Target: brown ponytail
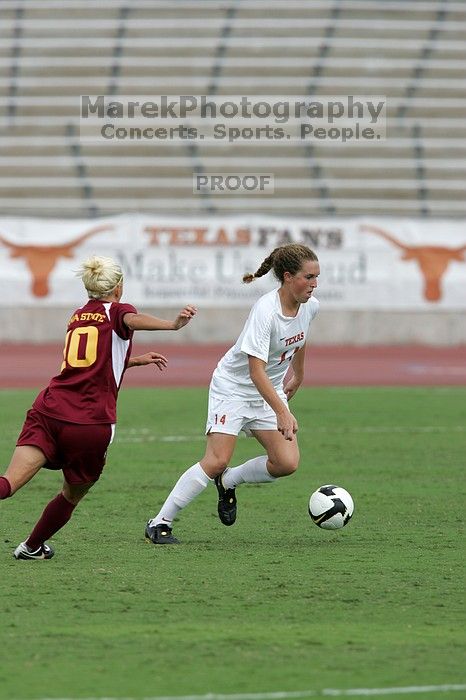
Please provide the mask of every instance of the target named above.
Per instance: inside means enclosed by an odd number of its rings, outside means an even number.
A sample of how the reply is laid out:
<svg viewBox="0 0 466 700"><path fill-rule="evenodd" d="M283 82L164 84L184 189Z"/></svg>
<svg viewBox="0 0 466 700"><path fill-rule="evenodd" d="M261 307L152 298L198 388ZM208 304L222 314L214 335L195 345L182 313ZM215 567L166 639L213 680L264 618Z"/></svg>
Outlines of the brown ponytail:
<svg viewBox="0 0 466 700"><path fill-rule="evenodd" d="M277 279L283 284L284 279L284 273L287 271L294 275L299 271L306 260L318 261L317 255L309 247L299 244L289 244L275 248L263 262L255 273L248 273L243 276L243 282L249 283L266 274L273 268L274 273Z"/></svg>
<svg viewBox="0 0 466 700"><path fill-rule="evenodd" d="M254 273L245 274L243 277L243 282L248 283L252 282L255 279L263 276L268 273L273 266L274 257L279 248L275 248L270 254L262 263L256 272Z"/></svg>

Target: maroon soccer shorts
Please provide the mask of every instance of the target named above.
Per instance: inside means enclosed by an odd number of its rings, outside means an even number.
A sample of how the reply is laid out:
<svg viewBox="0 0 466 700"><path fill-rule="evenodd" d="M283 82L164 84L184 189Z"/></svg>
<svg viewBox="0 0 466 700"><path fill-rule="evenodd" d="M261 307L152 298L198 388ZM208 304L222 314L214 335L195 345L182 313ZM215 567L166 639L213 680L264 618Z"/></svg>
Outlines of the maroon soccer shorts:
<svg viewBox="0 0 466 700"><path fill-rule="evenodd" d="M17 446L28 445L38 447L43 453L47 459L46 468L57 470L61 469L67 482L76 485L98 481L105 464L107 449L112 437L112 424L76 424L58 420L41 413L31 408L27 413L25 421L17 442Z"/></svg>

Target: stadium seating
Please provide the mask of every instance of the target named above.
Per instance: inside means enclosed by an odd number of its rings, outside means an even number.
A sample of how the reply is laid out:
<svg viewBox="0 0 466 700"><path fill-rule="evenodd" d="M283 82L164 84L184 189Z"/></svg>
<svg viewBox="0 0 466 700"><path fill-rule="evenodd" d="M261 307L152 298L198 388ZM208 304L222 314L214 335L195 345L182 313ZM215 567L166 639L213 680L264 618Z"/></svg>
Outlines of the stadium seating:
<svg viewBox="0 0 466 700"><path fill-rule="evenodd" d="M407 216L457 217L466 215L466 202L461 195L466 174L466 140L464 74L466 63L466 4L459 2L380 0L302 0L196 1L104 0L97 4L88 0L2 0L0 11L0 207L3 215L84 217L134 211L169 214L262 213L297 215L336 215L383 214ZM356 143L325 142L213 143L90 142L79 138L79 98L79 94L134 95L266 95L283 96L387 95L387 139L376 142ZM192 173L274 173L275 194L193 195Z"/></svg>

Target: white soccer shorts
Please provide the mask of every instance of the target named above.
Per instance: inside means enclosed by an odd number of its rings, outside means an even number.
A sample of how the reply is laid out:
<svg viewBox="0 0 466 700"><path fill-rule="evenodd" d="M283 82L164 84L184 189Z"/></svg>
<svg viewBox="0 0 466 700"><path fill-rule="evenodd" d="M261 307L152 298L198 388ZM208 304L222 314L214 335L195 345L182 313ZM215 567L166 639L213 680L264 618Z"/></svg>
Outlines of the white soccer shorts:
<svg viewBox="0 0 466 700"><path fill-rule="evenodd" d="M262 398L250 400L233 398L216 392L211 388L209 392L208 411L205 434L214 433L222 433L232 435L237 435L242 431L250 438L252 430L277 430L277 423L276 414ZM288 406L285 394L279 396L287 407Z"/></svg>

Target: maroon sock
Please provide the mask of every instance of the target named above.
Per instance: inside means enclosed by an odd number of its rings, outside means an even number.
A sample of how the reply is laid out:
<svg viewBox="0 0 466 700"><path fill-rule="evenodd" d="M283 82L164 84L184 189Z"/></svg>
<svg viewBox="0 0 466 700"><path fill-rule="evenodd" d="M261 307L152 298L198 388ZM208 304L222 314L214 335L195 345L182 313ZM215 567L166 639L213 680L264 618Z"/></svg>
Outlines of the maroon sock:
<svg viewBox="0 0 466 700"><path fill-rule="evenodd" d="M0 500L8 498L11 494L11 486L9 482L4 476L0 477Z"/></svg>
<svg viewBox="0 0 466 700"><path fill-rule="evenodd" d="M64 526L69 520L76 505L71 503L60 493L47 505L29 537L26 542L27 546L33 551L37 549L49 538Z"/></svg>

